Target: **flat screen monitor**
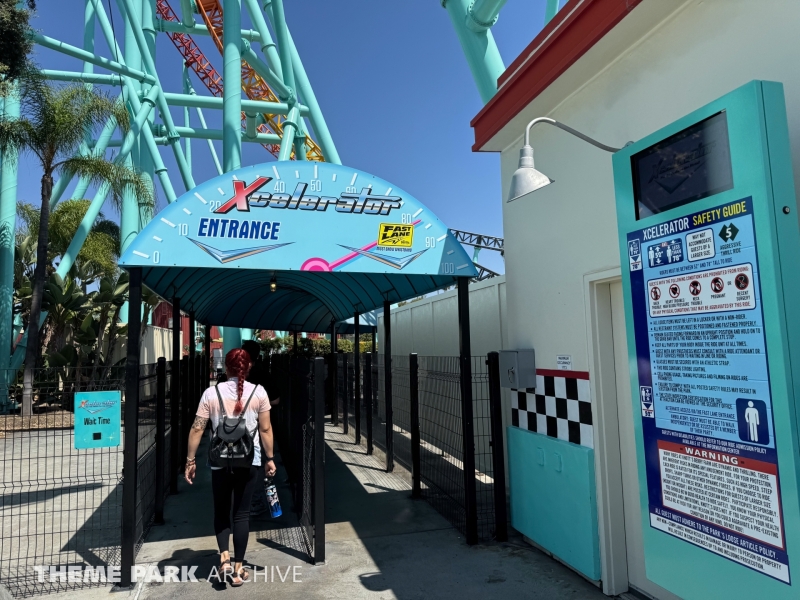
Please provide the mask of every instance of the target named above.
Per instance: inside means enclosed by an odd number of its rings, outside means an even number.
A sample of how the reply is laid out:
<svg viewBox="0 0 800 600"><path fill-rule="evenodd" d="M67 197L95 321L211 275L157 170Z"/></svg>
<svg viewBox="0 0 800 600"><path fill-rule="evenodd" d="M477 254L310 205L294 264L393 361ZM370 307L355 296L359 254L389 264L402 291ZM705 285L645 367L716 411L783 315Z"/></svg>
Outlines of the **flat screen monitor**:
<svg viewBox="0 0 800 600"><path fill-rule="evenodd" d="M726 113L722 111L695 124L631 156L634 195L636 206L636 218L640 219L667 211L733 188L733 179Z"/></svg>

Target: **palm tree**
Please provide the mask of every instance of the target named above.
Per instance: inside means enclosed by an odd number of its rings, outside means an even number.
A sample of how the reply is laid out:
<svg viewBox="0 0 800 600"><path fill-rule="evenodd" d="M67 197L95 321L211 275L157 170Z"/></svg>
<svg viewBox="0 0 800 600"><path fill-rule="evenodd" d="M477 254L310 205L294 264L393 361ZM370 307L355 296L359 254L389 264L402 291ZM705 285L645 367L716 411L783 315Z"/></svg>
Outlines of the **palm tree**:
<svg viewBox="0 0 800 600"><path fill-rule="evenodd" d="M138 197L140 205L153 206L153 196L146 178L127 167L107 161L103 156L93 155L81 156L77 150L87 134L92 136L113 116L124 133L128 131L129 115L123 104L96 90L80 85L57 86L34 76L19 80L21 115L14 118L0 117L0 151L15 154L30 153L38 159L42 168L40 213L36 262L32 284L31 308L27 327L28 333L23 384L23 415L31 415L33 400L33 376L39 354L39 325L48 259L48 231L50 212L50 203L55 173L70 177L74 175L87 177L93 184L105 183L109 185L114 203L120 205L123 191L129 190Z"/></svg>

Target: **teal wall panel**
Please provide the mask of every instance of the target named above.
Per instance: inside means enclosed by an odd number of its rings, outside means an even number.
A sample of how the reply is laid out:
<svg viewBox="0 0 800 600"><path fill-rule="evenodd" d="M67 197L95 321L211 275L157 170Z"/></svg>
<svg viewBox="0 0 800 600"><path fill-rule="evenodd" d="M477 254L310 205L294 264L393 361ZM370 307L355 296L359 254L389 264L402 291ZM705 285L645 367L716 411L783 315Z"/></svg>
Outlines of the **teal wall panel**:
<svg viewBox="0 0 800 600"><path fill-rule="evenodd" d="M593 580L601 578L594 466L594 453L592 449L515 427L509 427L507 437L508 448L511 521L513 527L561 560Z"/></svg>

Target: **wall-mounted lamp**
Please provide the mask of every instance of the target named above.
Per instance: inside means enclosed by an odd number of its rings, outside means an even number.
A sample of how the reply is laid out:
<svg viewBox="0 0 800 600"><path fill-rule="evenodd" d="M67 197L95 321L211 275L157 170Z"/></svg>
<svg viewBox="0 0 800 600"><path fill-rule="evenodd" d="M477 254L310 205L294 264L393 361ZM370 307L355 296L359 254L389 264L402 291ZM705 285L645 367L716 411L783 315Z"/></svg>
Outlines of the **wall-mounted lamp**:
<svg viewBox="0 0 800 600"><path fill-rule="evenodd" d="M531 127L539 123L548 123L568 132L593 145L608 152L614 153L621 149L604 145L568 126L549 118L541 117L533 120L527 125L525 135L525 145L520 151L519 167L512 177L507 203L512 202L527 194L547 186L555 181L534 168L533 149L530 144L529 138Z"/></svg>
<svg viewBox="0 0 800 600"><path fill-rule="evenodd" d="M277 288L277 281L275 275L273 275L271 279L269 284L270 290L272 293L276 292Z"/></svg>

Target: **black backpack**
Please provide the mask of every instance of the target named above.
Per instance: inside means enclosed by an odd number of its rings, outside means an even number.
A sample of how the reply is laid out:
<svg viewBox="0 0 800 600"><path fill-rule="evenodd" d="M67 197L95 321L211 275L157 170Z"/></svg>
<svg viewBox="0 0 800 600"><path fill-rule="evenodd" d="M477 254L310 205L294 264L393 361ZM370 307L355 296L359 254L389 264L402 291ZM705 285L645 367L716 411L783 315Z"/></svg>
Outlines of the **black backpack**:
<svg viewBox="0 0 800 600"><path fill-rule="evenodd" d="M218 386L215 386L220 406L220 420L217 428L213 430L209 450L209 465L213 467L226 468L248 468L252 465L254 458L254 440L248 432L244 415L255 392L256 385L238 417L228 417Z"/></svg>

